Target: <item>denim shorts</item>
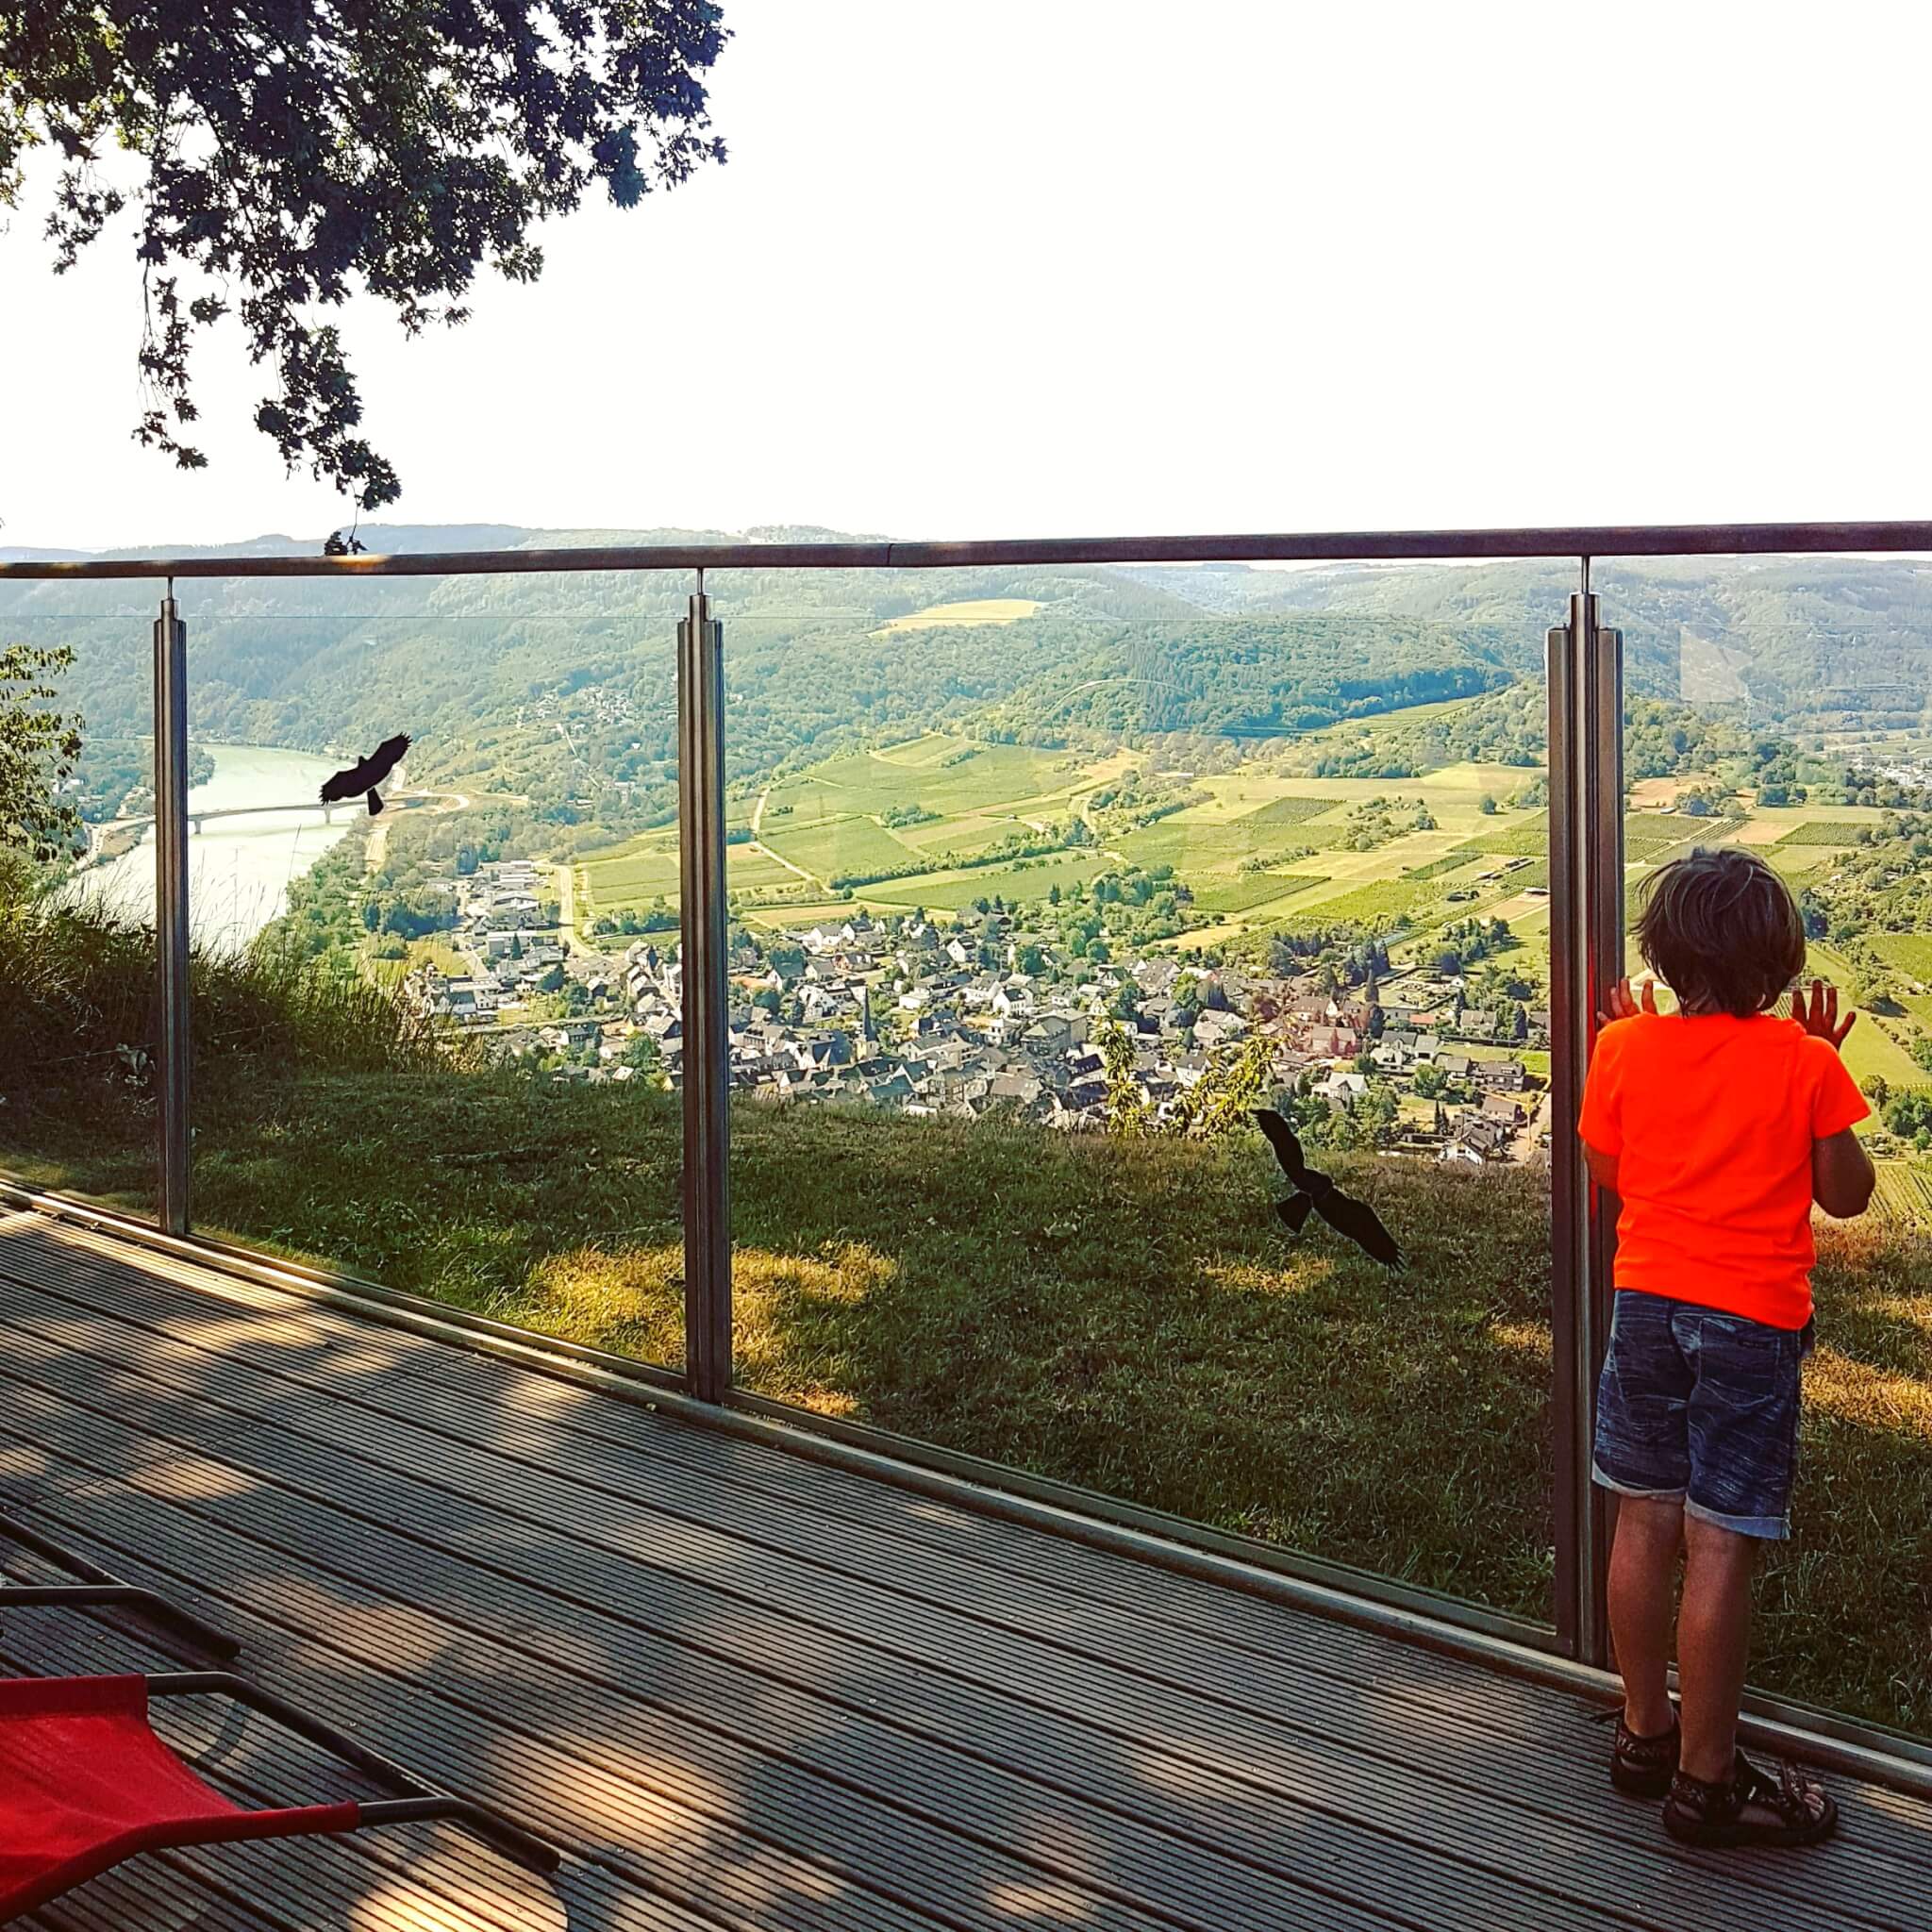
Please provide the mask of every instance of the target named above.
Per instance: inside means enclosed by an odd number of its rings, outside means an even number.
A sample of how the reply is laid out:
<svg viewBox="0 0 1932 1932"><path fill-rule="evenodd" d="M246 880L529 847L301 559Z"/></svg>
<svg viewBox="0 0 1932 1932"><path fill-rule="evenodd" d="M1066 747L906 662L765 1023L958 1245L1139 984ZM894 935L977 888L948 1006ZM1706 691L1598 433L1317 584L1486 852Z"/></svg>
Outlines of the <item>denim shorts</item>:
<svg viewBox="0 0 1932 1932"><path fill-rule="evenodd" d="M1789 1505L1796 1466L1802 1358L1810 1349L1811 1332L1777 1329L1740 1315L1630 1291L1615 1294L1612 1334L1598 1390L1592 1474L1597 1484L1624 1495L1682 1500L1687 1512L1746 1537L1778 1540L1789 1535Z"/></svg>

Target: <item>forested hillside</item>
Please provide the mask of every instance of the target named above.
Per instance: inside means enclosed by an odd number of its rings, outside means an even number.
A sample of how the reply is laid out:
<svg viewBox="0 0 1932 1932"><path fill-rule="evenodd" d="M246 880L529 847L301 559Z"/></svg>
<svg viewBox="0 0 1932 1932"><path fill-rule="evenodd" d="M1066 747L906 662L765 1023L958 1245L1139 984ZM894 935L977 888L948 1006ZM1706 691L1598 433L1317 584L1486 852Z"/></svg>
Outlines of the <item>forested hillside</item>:
<svg viewBox="0 0 1932 1932"><path fill-rule="evenodd" d="M1802 732L1847 727L1911 727L1923 718L1932 682L1932 574L1914 558L1717 558L1599 560L1591 577L1605 622L1623 629L1631 689L1653 696L1742 703L1754 724ZM1455 630L1477 648L1523 670L1541 665L1546 628L1563 622L1579 575L1575 564L1564 559L1463 566L1358 565L1292 570L1141 568L1134 580L1222 613L1253 616L1318 611L1381 620L1412 619Z"/></svg>
<svg viewBox="0 0 1932 1932"><path fill-rule="evenodd" d="M1461 757L1529 761L1541 753L1540 676L1546 627L1563 617L1575 572L1558 561L1476 566L713 573L709 588L727 637L728 759L735 778L799 768L851 745L935 726L1045 746L1185 738L1204 764L1349 720L1455 698L1485 701L1376 743L1375 769L1395 774ZM406 728L417 739L409 777L513 803L563 845L575 826L619 832L662 821L673 799L674 637L691 579L671 573L376 579L191 580L179 587L191 639L191 730L198 739L339 751ZM1605 617L1624 626L1632 693L1705 704L1737 727L1797 732L1920 722L1932 672L1932 607L1914 565L1849 558L1600 566ZM0 584L0 635L76 650L65 694L93 739L135 736L147 726L152 586L133 583ZM724 541L717 531L541 532L473 525L365 530L373 549L453 550L598 541ZM240 550L261 555L314 546L268 537ZM834 534L789 529L756 533L796 540Z"/></svg>

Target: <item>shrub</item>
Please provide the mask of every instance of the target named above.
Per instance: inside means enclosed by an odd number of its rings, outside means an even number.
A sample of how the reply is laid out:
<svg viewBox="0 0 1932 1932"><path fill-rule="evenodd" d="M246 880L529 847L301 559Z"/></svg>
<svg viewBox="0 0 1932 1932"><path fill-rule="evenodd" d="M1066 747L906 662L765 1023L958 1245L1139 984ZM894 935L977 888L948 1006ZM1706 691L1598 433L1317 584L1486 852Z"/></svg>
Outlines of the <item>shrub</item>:
<svg viewBox="0 0 1932 1932"><path fill-rule="evenodd" d="M0 871L0 1086L20 1123L34 1108L70 1106L76 1095L105 1084L145 1090L157 1048L156 933L84 899L67 904L47 878L10 863ZM368 1072L425 1069L445 1058L426 1021L389 992L358 977L330 973L287 951L259 947L244 954L210 954L198 948L191 956L192 1030L202 1088L226 1077L247 1077L260 1067ZM108 1118L139 1119L138 1106L108 1110Z"/></svg>

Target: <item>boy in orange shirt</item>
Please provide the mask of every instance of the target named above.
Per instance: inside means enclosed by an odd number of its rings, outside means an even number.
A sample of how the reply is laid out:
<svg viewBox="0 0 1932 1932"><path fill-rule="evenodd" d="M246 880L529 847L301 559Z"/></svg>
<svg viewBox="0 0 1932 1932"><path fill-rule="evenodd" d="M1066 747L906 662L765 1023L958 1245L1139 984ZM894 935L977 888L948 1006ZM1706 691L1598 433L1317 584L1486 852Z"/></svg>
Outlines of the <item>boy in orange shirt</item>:
<svg viewBox="0 0 1932 1932"><path fill-rule="evenodd" d="M1664 1799L1663 1824L1676 1839L1711 1845L1814 1843L1835 1829L1837 1809L1824 1788L1786 1765L1774 1780L1742 1757L1735 1734L1748 1652L1751 1583L1761 1541L1785 1537L1797 1447L1801 1360L1811 1345L1812 1203L1840 1219L1861 1213L1874 1191L1874 1168L1851 1129L1871 1110L1838 1057L1855 1016L1839 1021L1837 992L1816 981L1784 1019L1772 1009L1805 967L1804 924L1778 874L1743 850L1699 850L1658 873L1636 928L1644 961L1675 991L1679 1011L1660 1015L1651 983L1639 1005L1623 981L1594 1048L1579 1124L1592 1178L1621 1199L1612 1335L1598 1391L1593 1477L1620 1496L1608 1585L1610 1625L1626 1697L1613 1745L1611 1779L1621 1790ZM1674 1578L1680 1548L1687 1558L1677 1636L1682 1724L1667 1695Z"/></svg>

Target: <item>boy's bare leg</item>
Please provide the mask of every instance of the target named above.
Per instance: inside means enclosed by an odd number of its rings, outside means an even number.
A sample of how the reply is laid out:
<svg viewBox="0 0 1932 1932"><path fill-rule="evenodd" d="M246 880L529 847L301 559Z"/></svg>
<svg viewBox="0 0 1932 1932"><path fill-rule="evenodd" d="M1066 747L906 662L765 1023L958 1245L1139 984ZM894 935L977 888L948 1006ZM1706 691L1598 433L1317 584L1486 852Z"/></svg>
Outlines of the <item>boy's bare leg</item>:
<svg viewBox="0 0 1932 1932"><path fill-rule="evenodd" d="M1685 1514L1680 1501L1621 1496L1617 1504L1617 1517L1607 1585L1608 1608L1617 1664L1625 1685L1625 1724L1638 1736L1654 1737L1669 1731L1674 1719L1667 1690L1677 1555L1685 1535Z"/></svg>
<svg viewBox="0 0 1932 1932"><path fill-rule="evenodd" d="M1694 1777L1713 1783L1729 1782L1735 1766L1737 1720L1748 1658L1752 1587L1760 1541L1691 1516L1686 1518L1687 1569L1677 1632L1682 1724L1681 1768Z"/></svg>

